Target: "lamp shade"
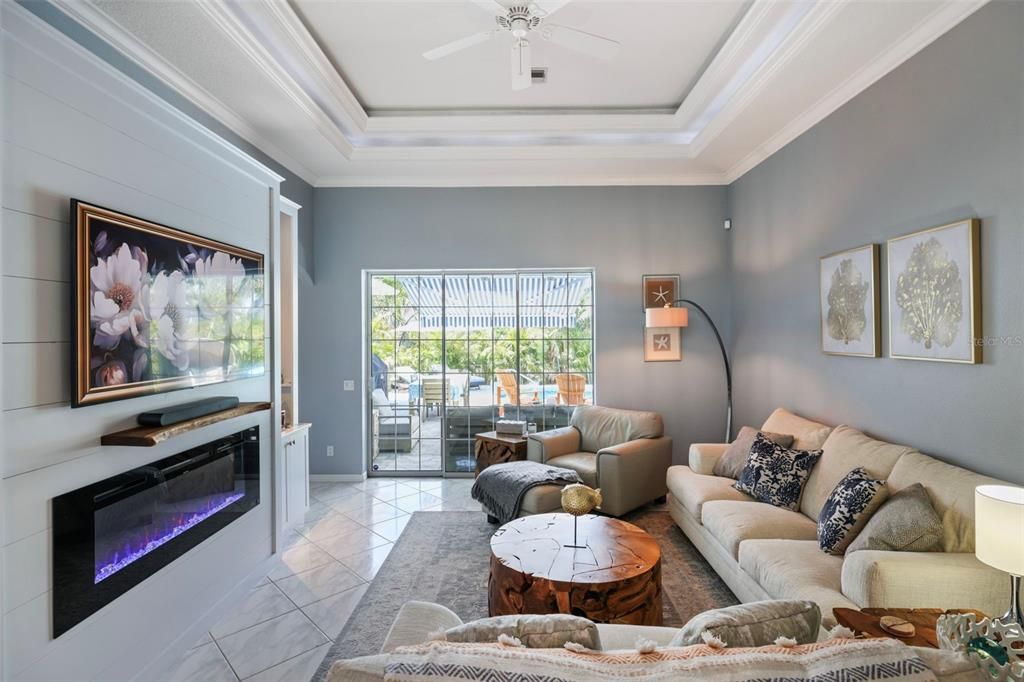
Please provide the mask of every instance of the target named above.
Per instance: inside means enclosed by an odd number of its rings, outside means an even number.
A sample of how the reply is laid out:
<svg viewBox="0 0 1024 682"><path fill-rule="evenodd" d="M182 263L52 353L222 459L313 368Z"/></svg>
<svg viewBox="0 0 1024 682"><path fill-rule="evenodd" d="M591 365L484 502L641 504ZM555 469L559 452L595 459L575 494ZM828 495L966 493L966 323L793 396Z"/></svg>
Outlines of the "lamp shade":
<svg viewBox="0 0 1024 682"><path fill-rule="evenodd" d="M979 560L993 567L1015 576L1024 576L1024 488L996 485L985 485L976 487L975 496L975 505L976 555Z"/></svg>
<svg viewBox="0 0 1024 682"><path fill-rule="evenodd" d="M688 326L688 309L686 308L665 306L645 309L645 325L648 327L684 327Z"/></svg>

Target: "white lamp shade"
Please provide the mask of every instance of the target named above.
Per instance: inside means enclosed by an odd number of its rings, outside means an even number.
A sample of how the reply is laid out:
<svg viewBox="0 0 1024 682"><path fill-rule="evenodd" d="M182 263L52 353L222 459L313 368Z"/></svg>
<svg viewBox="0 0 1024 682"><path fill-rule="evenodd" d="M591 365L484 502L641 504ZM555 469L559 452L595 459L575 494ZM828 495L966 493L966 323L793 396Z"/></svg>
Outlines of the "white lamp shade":
<svg viewBox="0 0 1024 682"><path fill-rule="evenodd" d="M986 485L975 488L975 507L976 555L979 560L993 567L1015 576L1024 576L1024 488L995 485Z"/></svg>
<svg viewBox="0 0 1024 682"><path fill-rule="evenodd" d="M647 308L645 312L645 325L648 327L684 327L688 326L688 308L664 307Z"/></svg>

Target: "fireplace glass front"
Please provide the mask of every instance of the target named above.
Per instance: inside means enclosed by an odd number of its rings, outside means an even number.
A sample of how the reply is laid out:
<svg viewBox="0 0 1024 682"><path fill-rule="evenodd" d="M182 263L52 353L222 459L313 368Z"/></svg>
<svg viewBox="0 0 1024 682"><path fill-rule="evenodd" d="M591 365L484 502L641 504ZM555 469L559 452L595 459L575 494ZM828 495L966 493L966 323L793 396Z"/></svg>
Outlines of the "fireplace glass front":
<svg viewBox="0 0 1024 682"><path fill-rule="evenodd" d="M55 638L259 504L259 428L255 427L106 479L54 499L54 636Z"/></svg>

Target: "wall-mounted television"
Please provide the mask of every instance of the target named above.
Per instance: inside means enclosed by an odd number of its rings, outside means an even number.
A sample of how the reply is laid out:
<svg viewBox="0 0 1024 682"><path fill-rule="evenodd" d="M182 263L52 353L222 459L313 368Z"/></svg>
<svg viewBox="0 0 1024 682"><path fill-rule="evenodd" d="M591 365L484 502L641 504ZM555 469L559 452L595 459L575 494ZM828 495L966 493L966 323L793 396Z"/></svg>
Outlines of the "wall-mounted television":
<svg viewBox="0 0 1024 682"><path fill-rule="evenodd" d="M72 198L70 214L73 232L72 313L72 407L77 407L261 375L265 372L266 338L266 306L263 255Z"/></svg>

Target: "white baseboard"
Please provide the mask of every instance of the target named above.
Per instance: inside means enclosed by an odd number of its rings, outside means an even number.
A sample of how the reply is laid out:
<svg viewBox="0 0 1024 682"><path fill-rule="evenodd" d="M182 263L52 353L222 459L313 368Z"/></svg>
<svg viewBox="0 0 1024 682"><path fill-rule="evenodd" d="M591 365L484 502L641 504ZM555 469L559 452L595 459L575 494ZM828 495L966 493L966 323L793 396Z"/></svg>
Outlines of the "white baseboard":
<svg viewBox="0 0 1024 682"><path fill-rule="evenodd" d="M361 474L310 474L309 477L310 482L363 482L367 477L365 472Z"/></svg>

